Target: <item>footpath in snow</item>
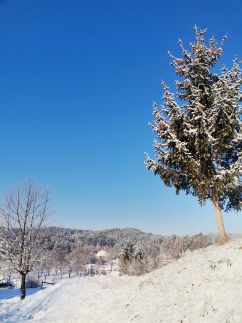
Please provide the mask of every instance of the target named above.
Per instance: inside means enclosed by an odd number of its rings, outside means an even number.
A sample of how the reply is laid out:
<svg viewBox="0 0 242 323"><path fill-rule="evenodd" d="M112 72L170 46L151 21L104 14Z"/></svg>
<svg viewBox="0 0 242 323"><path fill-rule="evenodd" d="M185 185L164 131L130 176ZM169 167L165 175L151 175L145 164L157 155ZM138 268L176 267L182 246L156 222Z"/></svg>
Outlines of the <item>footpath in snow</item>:
<svg viewBox="0 0 242 323"><path fill-rule="evenodd" d="M132 322L155 323L161 322L178 323L198 323L202 322L217 323L227 323L242 322L242 240L238 239L223 246L214 246L187 254L179 260L153 272L140 277L130 277L108 276L71 279L27 297L25 301L21 302L16 298L9 300L0 300L0 322L11 323L25 322L86 323L121 323Z"/></svg>

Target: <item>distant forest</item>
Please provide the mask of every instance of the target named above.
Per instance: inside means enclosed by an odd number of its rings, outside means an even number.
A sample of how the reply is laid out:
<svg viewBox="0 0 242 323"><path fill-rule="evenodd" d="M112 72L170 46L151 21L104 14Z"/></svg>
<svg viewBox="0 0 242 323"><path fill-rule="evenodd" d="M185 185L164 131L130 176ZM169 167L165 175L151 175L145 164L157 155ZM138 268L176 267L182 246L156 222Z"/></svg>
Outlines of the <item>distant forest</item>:
<svg viewBox="0 0 242 323"><path fill-rule="evenodd" d="M43 256L36 264L33 268L35 272L59 273L72 272L82 272L87 264L93 264L98 263L97 252L104 249L109 254L107 261L111 261L118 258L121 272L129 274L141 274L159 268L165 264L167 260L171 261L179 258L188 250L192 251L196 249L206 247L216 242L216 236L212 234L207 235L199 234L191 236L163 235L157 235L150 233L146 233L139 230L130 228L118 229L111 229L99 231L70 229L55 227L49 227L41 229L40 246L44 249ZM5 259L4 253L0 251L1 264L0 269L4 275L11 272L9 264ZM0 229L0 234L3 235L4 231ZM137 272L137 268L143 268Z"/></svg>

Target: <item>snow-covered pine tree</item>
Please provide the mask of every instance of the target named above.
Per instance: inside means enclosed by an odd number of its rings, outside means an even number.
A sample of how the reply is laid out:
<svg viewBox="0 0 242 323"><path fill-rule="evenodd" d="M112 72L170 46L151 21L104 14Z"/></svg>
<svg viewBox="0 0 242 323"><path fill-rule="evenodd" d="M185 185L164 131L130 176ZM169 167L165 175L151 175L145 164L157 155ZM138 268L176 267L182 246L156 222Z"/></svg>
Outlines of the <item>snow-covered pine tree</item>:
<svg viewBox="0 0 242 323"><path fill-rule="evenodd" d="M135 251L135 244L136 243L129 241L126 243L122 244L121 249L121 251L119 257L119 272L122 274L128 274L130 265L132 262L134 257Z"/></svg>
<svg viewBox="0 0 242 323"><path fill-rule="evenodd" d="M153 112L155 119L151 126L159 139L153 143L157 159L153 160L148 155L145 163L150 171L159 176L166 186L174 186L177 192L184 191L197 197L201 206L209 199L214 203L220 243L225 243L228 239L224 227L221 210L229 211L233 209L239 211L242 205L242 133L241 110L240 102L242 97L241 87L242 81L242 72L238 59L234 60L231 69L223 67L218 75L214 72L214 68L223 52L224 37L220 45L211 37L207 45L205 41L206 30L199 30L195 25L195 42L190 44L190 51L184 48L183 43L179 40L181 51L181 58L174 57L171 53L172 64L179 79L175 81L177 91L176 95L171 92L166 84L162 82L164 90L163 103L160 108L155 103Z"/></svg>
<svg viewBox="0 0 242 323"><path fill-rule="evenodd" d="M119 257L119 271L121 274L132 275L141 275L149 271L149 264L146 252L144 251L144 247L142 242L135 241L137 242L128 241L121 246L121 251Z"/></svg>

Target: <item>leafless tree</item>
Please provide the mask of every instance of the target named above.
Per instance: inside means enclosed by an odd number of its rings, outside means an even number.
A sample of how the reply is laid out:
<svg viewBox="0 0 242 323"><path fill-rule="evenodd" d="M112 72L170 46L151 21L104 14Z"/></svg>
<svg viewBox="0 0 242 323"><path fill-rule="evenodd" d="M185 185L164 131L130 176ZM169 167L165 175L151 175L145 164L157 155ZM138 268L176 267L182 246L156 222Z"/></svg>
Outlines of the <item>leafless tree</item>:
<svg viewBox="0 0 242 323"><path fill-rule="evenodd" d="M67 258L69 265L69 271L72 270L73 270L77 273L83 271L84 267L87 263L90 252L89 248L82 243L80 242L78 242L75 248L68 254Z"/></svg>
<svg viewBox="0 0 242 323"><path fill-rule="evenodd" d="M0 207L1 247L1 252L5 262L8 264L10 270L13 270L21 275L20 299L24 299L26 295L26 275L39 263L44 251L43 235L43 228L45 227L49 214L49 193L38 186L32 181L30 180L18 186L6 195Z"/></svg>

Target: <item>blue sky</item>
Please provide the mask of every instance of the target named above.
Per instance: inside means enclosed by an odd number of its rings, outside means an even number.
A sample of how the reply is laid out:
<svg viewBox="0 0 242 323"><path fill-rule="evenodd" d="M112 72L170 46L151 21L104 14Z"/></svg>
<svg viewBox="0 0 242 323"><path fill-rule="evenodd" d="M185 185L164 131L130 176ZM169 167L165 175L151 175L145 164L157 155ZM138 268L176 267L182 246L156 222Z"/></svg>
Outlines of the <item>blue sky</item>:
<svg viewBox="0 0 242 323"><path fill-rule="evenodd" d="M31 176L39 183L53 191L52 205L55 211L53 224L69 227L96 229L116 227L133 227L156 233L191 233L216 231L215 217L211 205L201 208L192 196L176 196L174 190L164 186L159 179L148 173L144 165L144 152L153 153L152 143L154 136L147 123L152 120L152 100L158 101L163 93L159 82L163 79L171 86L174 79L174 73L169 63L167 51L178 52L177 41L180 36L186 43L193 40L193 26L208 27L208 34L220 39L226 32L229 36L224 49L223 62L229 66L235 54L241 55L242 50L241 35L242 0L202 1L127 1L33 0L1 0L0 5L0 101L1 121L0 134L1 148L0 191L1 195L16 184ZM242 232L242 214L225 214L226 229L231 232Z"/></svg>

